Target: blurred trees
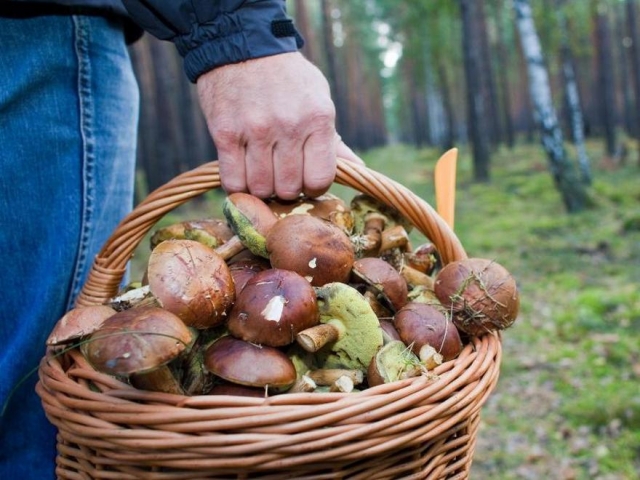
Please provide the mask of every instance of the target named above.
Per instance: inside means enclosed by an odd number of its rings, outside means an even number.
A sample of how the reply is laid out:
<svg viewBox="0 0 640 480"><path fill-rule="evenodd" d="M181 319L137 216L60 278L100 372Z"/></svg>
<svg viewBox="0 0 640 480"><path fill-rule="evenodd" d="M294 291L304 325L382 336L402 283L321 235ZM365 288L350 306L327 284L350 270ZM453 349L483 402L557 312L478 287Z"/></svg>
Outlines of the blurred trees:
<svg viewBox="0 0 640 480"><path fill-rule="evenodd" d="M468 144L473 157L473 174L476 181L490 181L491 155L497 148L510 148L517 141L539 141L541 134L535 128L527 65L518 33L514 5L512 0L462 0L398 2L394 0L289 0L288 7L306 41L303 52L327 75L336 105L338 131L346 142L356 150L364 150L397 141L442 149ZM567 164L578 172L575 179L587 187L592 172L582 144L585 138L600 139L603 154L594 160L613 169L632 151L637 157L637 145L630 151L629 137L640 143L640 52L638 0L530 0L533 21L537 31L543 60L549 79L550 100L565 138L576 144L565 152ZM182 72L181 62L172 45L146 37L131 48L142 90L140 161L148 186L154 188L182 171L215 158L215 149L208 135L193 88ZM555 166L550 162L550 173L556 176Z"/></svg>

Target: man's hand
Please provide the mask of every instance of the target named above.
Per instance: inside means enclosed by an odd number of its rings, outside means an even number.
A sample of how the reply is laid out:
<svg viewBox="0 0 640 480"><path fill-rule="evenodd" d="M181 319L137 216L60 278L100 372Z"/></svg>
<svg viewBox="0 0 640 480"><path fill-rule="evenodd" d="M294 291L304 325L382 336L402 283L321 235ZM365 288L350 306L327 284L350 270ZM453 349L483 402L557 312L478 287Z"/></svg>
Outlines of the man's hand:
<svg viewBox="0 0 640 480"><path fill-rule="evenodd" d="M200 103L218 151L222 187L229 193L243 191L265 198L275 195L283 199L292 199L303 193L309 196L318 196L327 191L333 182L336 172L336 154L356 162L363 163L340 139L335 130L335 111L327 81L321 72L298 52L260 58L217 68L200 76L197 82Z"/></svg>

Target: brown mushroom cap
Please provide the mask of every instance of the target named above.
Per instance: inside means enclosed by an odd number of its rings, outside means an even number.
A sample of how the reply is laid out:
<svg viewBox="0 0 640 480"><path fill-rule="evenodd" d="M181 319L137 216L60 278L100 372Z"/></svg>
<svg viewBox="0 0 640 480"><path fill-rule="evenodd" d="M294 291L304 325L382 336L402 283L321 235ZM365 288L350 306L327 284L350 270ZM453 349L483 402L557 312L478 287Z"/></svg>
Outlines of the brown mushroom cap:
<svg viewBox="0 0 640 480"><path fill-rule="evenodd" d="M186 239L198 241L210 247L215 248L227 241L233 236L233 232L224 220L215 219L208 219L188 220L170 225L160 228L153 233L150 239L150 245L152 249L163 241L171 239Z"/></svg>
<svg viewBox="0 0 640 480"><path fill-rule="evenodd" d="M148 263L148 279L151 292L163 308L177 315L189 326L197 328L209 328L223 323L235 297L235 288L232 276L226 263L213 249L193 240L168 240L158 245L151 253Z"/></svg>
<svg viewBox="0 0 640 480"><path fill-rule="evenodd" d="M408 291L408 286L406 281L396 269L383 259L376 257L365 257L355 261L353 267L352 273L358 280L363 281L379 295L384 299L383 303L391 307L395 312L407 303Z"/></svg>
<svg viewBox="0 0 640 480"><path fill-rule="evenodd" d="M415 354L420 356L420 351L426 344L434 348L436 352L442 355L444 361L450 360L458 356L462 349L462 343L458 330L451 320L447 318L441 309L429 304L414 302L410 302L397 312L394 318L394 324L403 342L410 347Z"/></svg>
<svg viewBox="0 0 640 480"><path fill-rule="evenodd" d="M306 279L293 271L278 269L270 269L256 273L246 284L230 312L227 326L231 335L249 342L276 347L293 343L298 332L318 324L319 316L315 291Z"/></svg>
<svg viewBox="0 0 640 480"><path fill-rule="evenodd" d="M270 268L269 262L264 258L253 255L248 250L244 250L244 252L249 252L250 256L245 256L235 257L227 262L230 271L234 281L236 295L236 299L248 281L256 274Z"/></svg>
<svg viewBox="0 0 640 480"><path fill-rule="evenodd" d="M236 192L225 197L222 208L224 215L233 231L239 238L244 246L256 255L266 258L269 258L265 247L265 237L277 220L276 216L266 204L263 200L250 194L241 192Z"/></svg>
<svg viewBox="0 0 640 480"><path fill-rule="evenodd" d="M215 375L230 382L253 387L268 387L278 389L286 388L292 385L296 379L296 371L292 362L286 354L276 348L267 346L258 346L230 336L226 336L219 339L209 346L205 352L205 368Z"/></svg>
<svg viewBox="0 0 640 480"><path fill-rule="evenodd" d="M174 314L158 307L140 307L116 313L107 319L100 328L89 337L88 341L82 344L81 350L91 365L100 372L118 376L124 376L151 371L168 363L180 355L192 341L192 334L188 327Z"/></svg>
<svg viewBox="0 0 640 480"><path fill-rule="evenodd" d="M271 229L266 238L270 261L273 267L293 271L307 278L313 286L320 286L332 282L344 282L348 281L355 256L353 247L349 238L339 227L327 221L315 217L304 215L290 215L279 219Z"/></svg>
<svg viewBox="0 0 640 480"><path fill-rule="evenodd" d="M351 214L350 208L344 200L333 194L328 192L320 196L314 197L301 196L295 200L287 201L279 199L270 199L267 203L273 212L280 218L293 214L304 214L314 216L331 222L335 224L348 234L353 230L353 217Z"/></svg>
<svg viewBox="0 0 640 480"><path fill-rule="evenodd" d="M454 321L459 329L471 335L481 335L492 331L504 329L512 325L517 316L519 308L519 295L515 279L504 267L492 260L480 258L469 258L449 263L437 274L434 286L434 292L442 304L453 312Z"/></svg>
<svg viewBox="0 0 640 480"><path fill-rule="evenodd" d="M81 338L89 335L96 331L104 322L108 318L115 314L117 310L105 305L93 305L95 306L77 307L72 309L65 313L55 325L46 342L47 345L52 346L70 343Z"/></svg>

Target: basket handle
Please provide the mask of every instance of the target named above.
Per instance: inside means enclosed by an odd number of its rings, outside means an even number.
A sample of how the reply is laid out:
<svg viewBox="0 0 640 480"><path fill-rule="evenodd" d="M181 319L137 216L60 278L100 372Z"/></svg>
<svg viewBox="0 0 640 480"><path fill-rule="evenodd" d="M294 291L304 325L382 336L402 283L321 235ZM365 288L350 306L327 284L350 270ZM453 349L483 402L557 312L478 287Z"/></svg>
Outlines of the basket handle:
<svg viewBox="0 0 640 480"><path fill-rule="evenodd" d="M218 162L213 161L181 174L171 180L151 193L127 216L121 222L96 257L87 279L75 303L79 306L103 304L116 295L126 271L126 267L136 248L153 226L166 214L191 199L221 186ZM466 253L458 238L447 224L428 203L400 184L365 166L339 158L335 182L369 195L386 204L395 208L403 215L424 235L432 242L437 249L444 264L467 257Z"/></svg>

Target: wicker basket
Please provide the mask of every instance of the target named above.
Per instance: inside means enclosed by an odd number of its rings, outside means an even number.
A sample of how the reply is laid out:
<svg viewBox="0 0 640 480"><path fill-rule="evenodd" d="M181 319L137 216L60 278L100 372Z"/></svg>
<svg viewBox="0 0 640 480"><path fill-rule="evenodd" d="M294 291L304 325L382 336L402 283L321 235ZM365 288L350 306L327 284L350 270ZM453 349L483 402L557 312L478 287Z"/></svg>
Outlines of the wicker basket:
<svg viewBox="0 0 640 480"><path fill-rule="evenodd" d="M57 476L66 479L185 479L206 478L229 479L380 479L397 478L462 479L468 477L474 451L481 407L497 383L501 354L500 336L489 334L472 340L457 359L438 366L434 374L378 386L358 393L296 393L262 399L227 396L181 396L141 391L92 369L75 349L61 356L48 352L41 362L37 389L48 417L58 430ZM99 304L114 296L135 248L155 223L166 213L196 196L220 186L217 162L211 162L177 177L148 196L116 229L97 257L78 301L80 305ZM371 195L401 211L437 247L445 264L466 255L456 235L428 204L401 185L368 168L339 160L336 182Z"/></svg>

